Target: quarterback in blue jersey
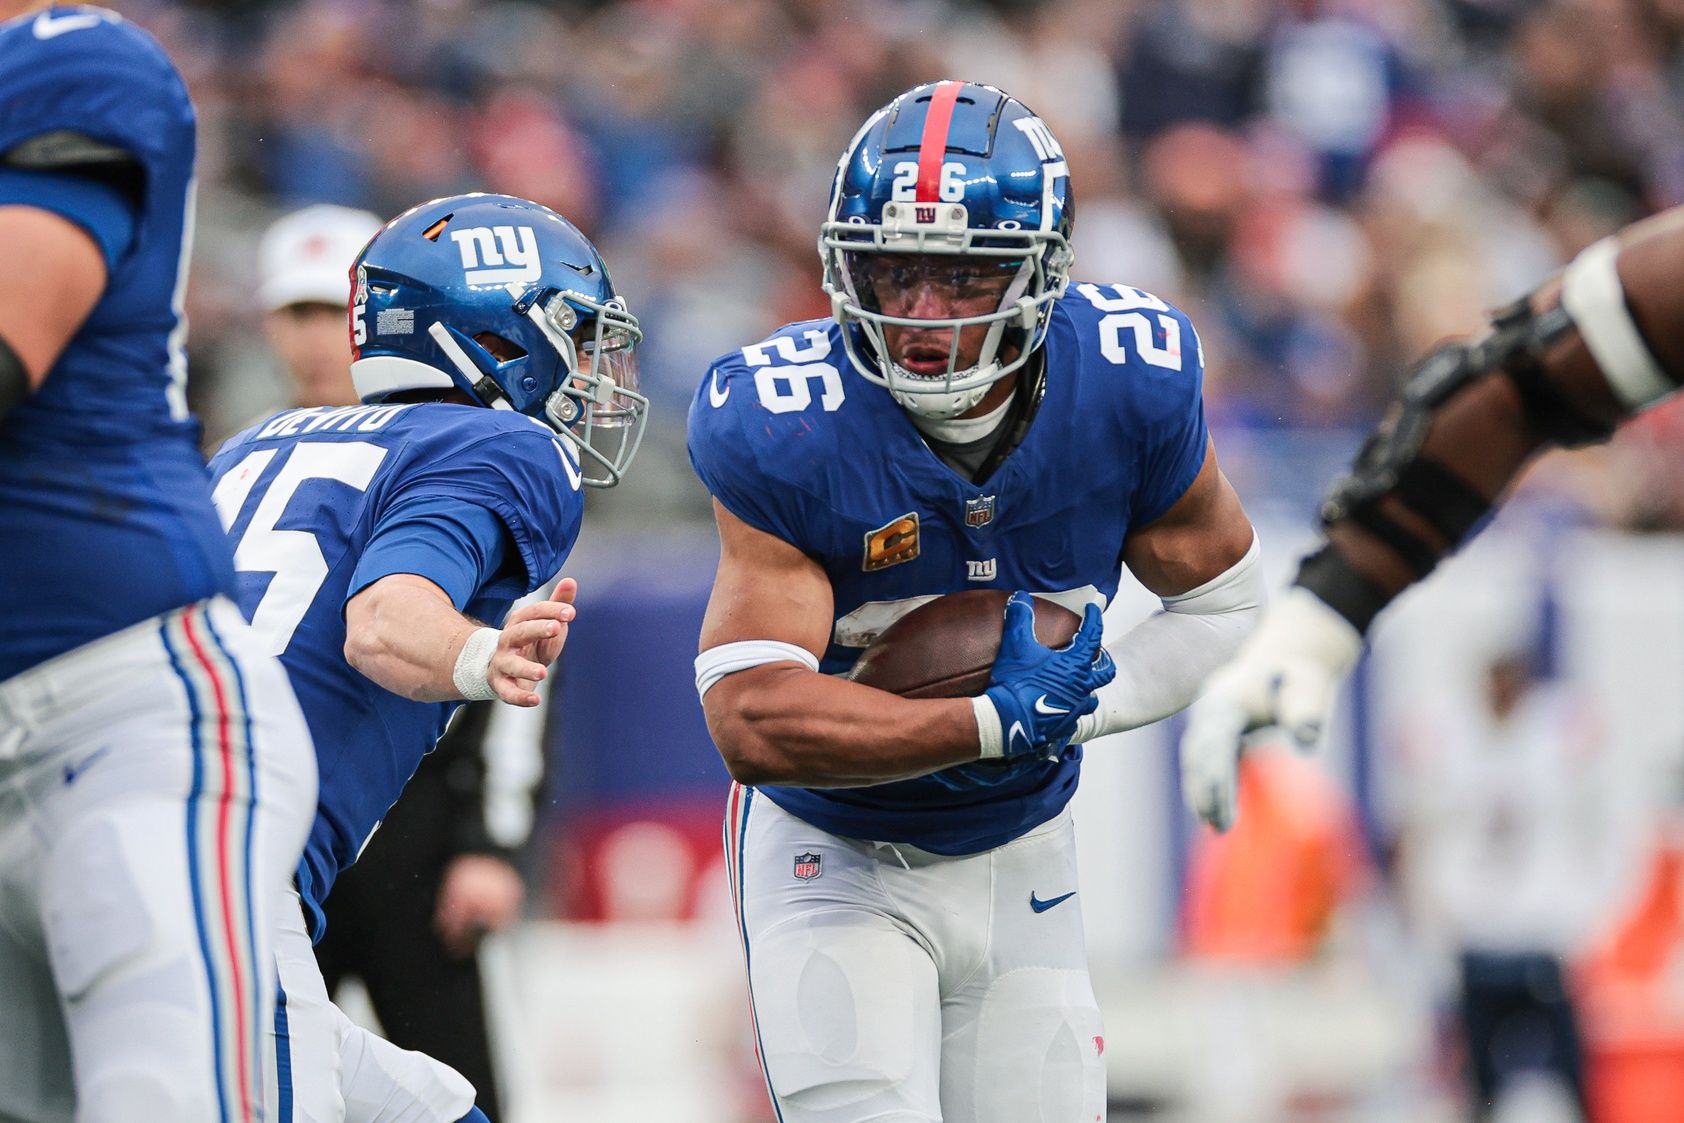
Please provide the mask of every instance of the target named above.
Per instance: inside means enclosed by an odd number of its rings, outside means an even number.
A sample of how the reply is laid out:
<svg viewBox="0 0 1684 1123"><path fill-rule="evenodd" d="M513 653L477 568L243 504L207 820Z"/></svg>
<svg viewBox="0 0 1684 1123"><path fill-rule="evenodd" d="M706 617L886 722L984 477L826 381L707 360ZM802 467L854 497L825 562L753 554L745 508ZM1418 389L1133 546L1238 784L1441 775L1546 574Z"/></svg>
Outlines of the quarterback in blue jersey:
<svg viewBox="0 0 1684 1123"><path fill-rule="evenodd" d="M0 1011L0 1118L31 1120L250 1120L260 1117L274 988L270 931L308 826L316 779L305 723L279 664L262 649L233 602L234 574L185 402L183 295L192 219L196 116L181 78L157 42L112 12L87 6L43 6L0 25Z"/></svg>
<svg viewBox="0 0 1684 1123"><path fill-rule="evenodd" d="M230 439L212 461L216 503L234 543L240 602L258 635L286 666L315 739L321 782L319 806L296 882L311 936L320 936L321 904L339 872L350 865L464 698L537 706L536 687L565 641L576 585L564 578L550 599L509 607L555 577L579 534L585 484L613 485L635 454L648 402L637 391L638 324L618 297L599 253L573 226L547 208L508 196L475 194L439 199L413 208L379 230L354 263L352 376L363 406L288 410ZM404 1119L454 1121L473 1109L473 1090L451 1069L354 1029L329 1001L297 910L278 933L282 996L276 1036L293 1078L280 1092L280 1111L313 1120L364 1119L359 1105L411 1103Z"/></svg>
<svg viewBox="0 0 1684 1123"><path fill-rule="evenodd" d="M869 118L842 156L820 240L833 317L792 325L715 362L688 418L691 462L713 496L723 555L700 641L696 676L710 730L734 778L725 837L762 1060L780 1121L1091 1121L1104 1116L1103 1031L1087 974L1069 812L1085 739L1157 720L1187 705L1201 676L1235 649L1263 602L1253 529L1215 461L1201 406L1202 352L1191 322L1158 298L1124 285L1070 282L1073 201L1063 152L1044 121L996 88L947 80L913 88ZM906 700L838 677L889 622L930 597L977 587L1015 590L991 687L976 699ZM1165 608L1102 650L1097 619L1126 566ZM1087 615L1081 633L1064 651L1036 644L1023 592L1048 597Z"/></svg>

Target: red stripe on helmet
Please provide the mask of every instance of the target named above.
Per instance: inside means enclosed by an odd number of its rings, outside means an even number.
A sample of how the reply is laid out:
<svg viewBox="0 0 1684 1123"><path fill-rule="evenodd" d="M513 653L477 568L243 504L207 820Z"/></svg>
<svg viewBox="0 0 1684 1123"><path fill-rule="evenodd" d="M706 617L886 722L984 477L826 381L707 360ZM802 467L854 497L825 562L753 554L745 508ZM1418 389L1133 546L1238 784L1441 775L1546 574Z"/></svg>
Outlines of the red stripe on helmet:
<svg viewBox="0 0 1684 1123"><path fill-rule="evenodd" d="M955 81L942 81L933 91L920 143L918 175L915 200L921 202L939 202L939 187L941 168L947 147L947 139L953 111L963 83Z"/></svg>

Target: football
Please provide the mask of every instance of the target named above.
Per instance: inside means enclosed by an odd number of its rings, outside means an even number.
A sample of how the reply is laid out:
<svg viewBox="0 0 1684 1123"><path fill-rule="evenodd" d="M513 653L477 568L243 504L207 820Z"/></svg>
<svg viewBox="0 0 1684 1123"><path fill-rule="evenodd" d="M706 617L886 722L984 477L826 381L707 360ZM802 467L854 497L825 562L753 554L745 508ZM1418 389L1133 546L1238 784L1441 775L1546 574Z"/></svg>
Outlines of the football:
<svg viewBox="0 0 1684 1123"><path fill-rule="evenodd" d="M990 686L990 671L999 649L1009 591L988 589L968 591L941 596L907 613L877 636L846 677L852 680L908 698L951 698L978 695ZM1068 645L1081 626L1081 616L1038 596L1034 600L1035 631L1038 641L1054 648Z"/></svg>

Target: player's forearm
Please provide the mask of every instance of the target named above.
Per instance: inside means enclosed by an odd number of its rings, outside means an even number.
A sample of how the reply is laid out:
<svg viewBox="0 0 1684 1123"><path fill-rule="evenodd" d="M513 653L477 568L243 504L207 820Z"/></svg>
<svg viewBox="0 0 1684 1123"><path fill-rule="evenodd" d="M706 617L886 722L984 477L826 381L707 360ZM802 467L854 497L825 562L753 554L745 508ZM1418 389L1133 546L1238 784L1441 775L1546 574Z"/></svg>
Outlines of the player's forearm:
<svg viewBox="0 0 1684 1123"><path fill-rule="evenodd" d="M1422 447L1422 456L1436 461L1468 482L1487 504L1494 503L1534 457L1548 447L1547 438L1526 424L1520 398L1506 378L1491 376L1450 402L1435 420ZM1328 548L1308 561L1297 582L1320 594L1326 586L1339 580L1332 572L1341 568L1373 588L1373 608L1354 621L1364 631L1375 613L1418 579L1419 575L1401 553L1348 516L1334 521L1326 528ZM1461 540L1446 536L1393 495L1380 499L1386 517L1406 528L1426 548L1434 564L1457 547Z"/></svg>
<svg viewBox="0 0 1684 1123"><path fill-rule="evenodd" d="M1684 287L1673 281L1678 254L1684 251L1684 212L1675 211L1628 230L1619 243L1602 242L1581 254L1561 275L1494 320L1494 330L1474 345L1445 347L1418 367L1392 411L1323 508L1330 544L1307 561L1297 580L1364 632L1378 612L1475 532L1485 514L1539 452L1554 445L1577 445L1605 439L1617 423L1674 392L1684 361L1673 332L1657 330L1684 317Z"/></svg>
<svg viewBox="0 0 1684 1123"><path fill-rule="evenodd" d="M710 730L733 777L742 783L816 787L857 787L919 776L979 759L980 745L974 708L969 699L912 700L787 664L761 667L728 676L712 687L703 702Z"/></svg>
<svg viewBox="0 0 1684 1123"><path fill-rule="evenodd" d="M435 702L462 698L452 676L464 644L479 626L461 614L436 585L417 577L394 575L375 583L351 599L346 608L346 659L354 668L384 688L413 701Z"/></svg>
<svg viewBox="0 0 1684 1123"><path fill-rule="evenodd" d="M1106 647L1117 667L1116 678L1096 692L1100 706L1080 723L1074 740L1082 741L1147 725L1178 712L1190 704L1208 675L1230 659L1257 624L1267 599L1261 566L1259 545L1255 539L1241 560L1218 577L1183 595L1165 598L1165 611L1152 615Z"/></svg>

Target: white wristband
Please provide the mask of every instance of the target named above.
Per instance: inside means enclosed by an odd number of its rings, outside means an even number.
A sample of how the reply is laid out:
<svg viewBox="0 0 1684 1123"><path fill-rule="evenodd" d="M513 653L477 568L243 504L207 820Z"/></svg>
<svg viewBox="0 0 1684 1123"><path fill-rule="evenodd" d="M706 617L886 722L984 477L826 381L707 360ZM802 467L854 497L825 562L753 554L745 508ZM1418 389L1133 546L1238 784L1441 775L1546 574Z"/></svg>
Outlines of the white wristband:
<svg viewBox="0 0 1684 1123"><path fill-rule="evenodd" d="M979 736L979 759L996 759L1003 756L1004 740L1001 720L994 702L985 695L978 695L971 698Z"/></svg>
<svg viewBox="0 0 1684 1123"><path fill-rule="evenodd" d="M499 642L500 630L483 626L471 633L459 653L453 671L453 683L458 692L469 701L495 700L498 696L488 681L489 665Z"/></svg>

